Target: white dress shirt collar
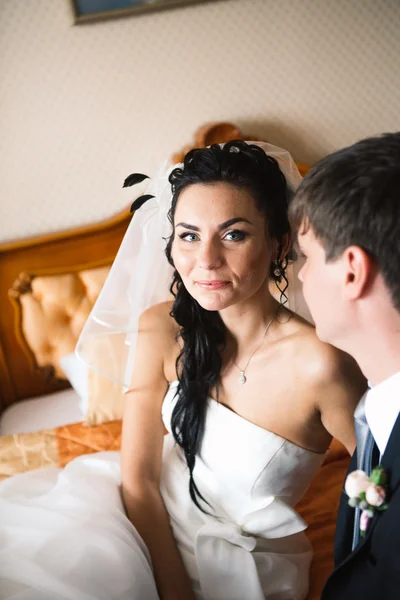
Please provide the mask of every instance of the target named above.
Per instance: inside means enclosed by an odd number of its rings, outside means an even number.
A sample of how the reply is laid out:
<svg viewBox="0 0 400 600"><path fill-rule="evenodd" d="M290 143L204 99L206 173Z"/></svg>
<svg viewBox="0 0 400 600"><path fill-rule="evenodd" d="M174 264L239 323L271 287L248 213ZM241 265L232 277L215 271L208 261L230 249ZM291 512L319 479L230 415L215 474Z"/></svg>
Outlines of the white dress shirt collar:
<svg viewBox="0 0 400 600"><path fill-rule="evenodd" d="M365 399L365 416L381 455L383 455L400 410L400 371L379 384L371 388L367 393Z"/></svg>

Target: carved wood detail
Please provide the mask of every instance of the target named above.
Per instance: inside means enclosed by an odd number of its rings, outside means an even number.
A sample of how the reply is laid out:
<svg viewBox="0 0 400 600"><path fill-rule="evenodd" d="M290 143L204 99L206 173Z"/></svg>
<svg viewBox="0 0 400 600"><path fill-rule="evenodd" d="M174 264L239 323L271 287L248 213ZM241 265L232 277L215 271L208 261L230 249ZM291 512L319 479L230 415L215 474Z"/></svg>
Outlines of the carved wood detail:
<svg viewBox="0 0 400 600"><path fill-rule="evenodd" d="M9 295L16 299L20 297L21 295L32 292L32 282L34 275L22 272L17 278L14 282L12 286L9 291Z"/></svg>

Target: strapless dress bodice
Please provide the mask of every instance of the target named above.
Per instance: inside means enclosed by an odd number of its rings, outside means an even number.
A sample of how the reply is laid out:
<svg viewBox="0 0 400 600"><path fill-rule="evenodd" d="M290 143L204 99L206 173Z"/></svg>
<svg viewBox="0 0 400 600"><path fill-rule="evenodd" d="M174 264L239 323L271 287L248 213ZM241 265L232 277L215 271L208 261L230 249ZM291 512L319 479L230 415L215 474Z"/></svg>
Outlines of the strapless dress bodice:
<svg viewBox="0 0 400 600"><path fill-rule="evenodd" d="M309 564L313 553L303 533L306 525L293 508L307 489L313 477L323 462L325 455L306 450L276 434L252 423L211 398L207 400L206 420L201 448L196 459L194 480L200 492L209 504L203 504L206 514L197 508L190 497L188 487L189 478L187 465L180 447L175 442L171 433L171 417L177 398L178 382L172 382L164 400L162 411L164 423L170 434L165 435L161 484L161 490L178 544L198 598L208 600L260 600L273 594L274 599L301 600L307 594ZM279 580L283 588L279 596Z"/></svg>

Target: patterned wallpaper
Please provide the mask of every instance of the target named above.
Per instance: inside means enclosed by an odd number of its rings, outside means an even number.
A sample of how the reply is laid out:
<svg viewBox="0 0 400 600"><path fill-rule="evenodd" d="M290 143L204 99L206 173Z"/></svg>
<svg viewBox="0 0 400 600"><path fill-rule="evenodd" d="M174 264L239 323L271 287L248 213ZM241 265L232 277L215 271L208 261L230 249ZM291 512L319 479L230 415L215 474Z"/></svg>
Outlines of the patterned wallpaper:
<svg viewBox="0 0 400 600"><path fill-rule="evenodd" d="M222 0L162 12L73 27L69 0L0 0L0 242L101 220L128 205L133 191L121 188L124 177L135 169L151 173L163 159L190 142L196 127L210 120L232 120L245 130L287 147L298 161L312 163L324 154L367 135L400 129L400 0Z"/></svg>

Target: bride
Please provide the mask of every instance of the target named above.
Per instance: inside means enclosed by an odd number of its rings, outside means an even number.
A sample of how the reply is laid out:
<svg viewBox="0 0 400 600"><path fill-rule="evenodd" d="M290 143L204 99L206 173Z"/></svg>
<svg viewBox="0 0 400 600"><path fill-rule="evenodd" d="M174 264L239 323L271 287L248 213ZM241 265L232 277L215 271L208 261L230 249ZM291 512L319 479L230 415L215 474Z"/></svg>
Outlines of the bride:
<svg viewBox="0 0 400 600"><path fill-rule="evenodd" d="M351 454L354 450L353 413L366 384L352 359L318 340L312 325L285 307L286 268L292 252L286 204L300 178L289 153L268 144L235 141L189 152L183 164L170 171L168 179L159 178L150 193L138 199L133 207L137 210L104 289L81 336L77 351L96 368L91 350L97 342L116 355L114 342L123 338L127 355L116 364L110 356L108 375L127 384L121 451L121 490L127 520L115 491L119 474L116 456L80 457L64 470L64 488L56 479L31 501L52 515L54 526L48 537L53 544L60 529L54 514L54 492L57 488L56 507L64 506L66 495L79 496L77 518L80 549L90 567L96 593L79 583L70 592L68 578L56 588L50 580L51 559L44 563L49 586L41 585L42 595L2 596L21 599L48 598L111 598L141 600L259 600L301 600L306 597L312 551L304 532L306 525L293 509L322 463L333 435L344 443ZM112 488L95 488L101 460L114 470ZM171 269L160 259L160 231L167 232L166 255ZM280 301L271 292L271 281L282 288ZM108 554L98 544L103 530ZM23 556L14 537L14 557ZM115 587L108 591L108 574L114 578ZM172 277L171 298L164 284ZM127 184L144 178L132 175ZM38 542L34 557L44 550ZM122 586L124 576L132 583ZM107 562L112 552L112 569Z"/></svg>

